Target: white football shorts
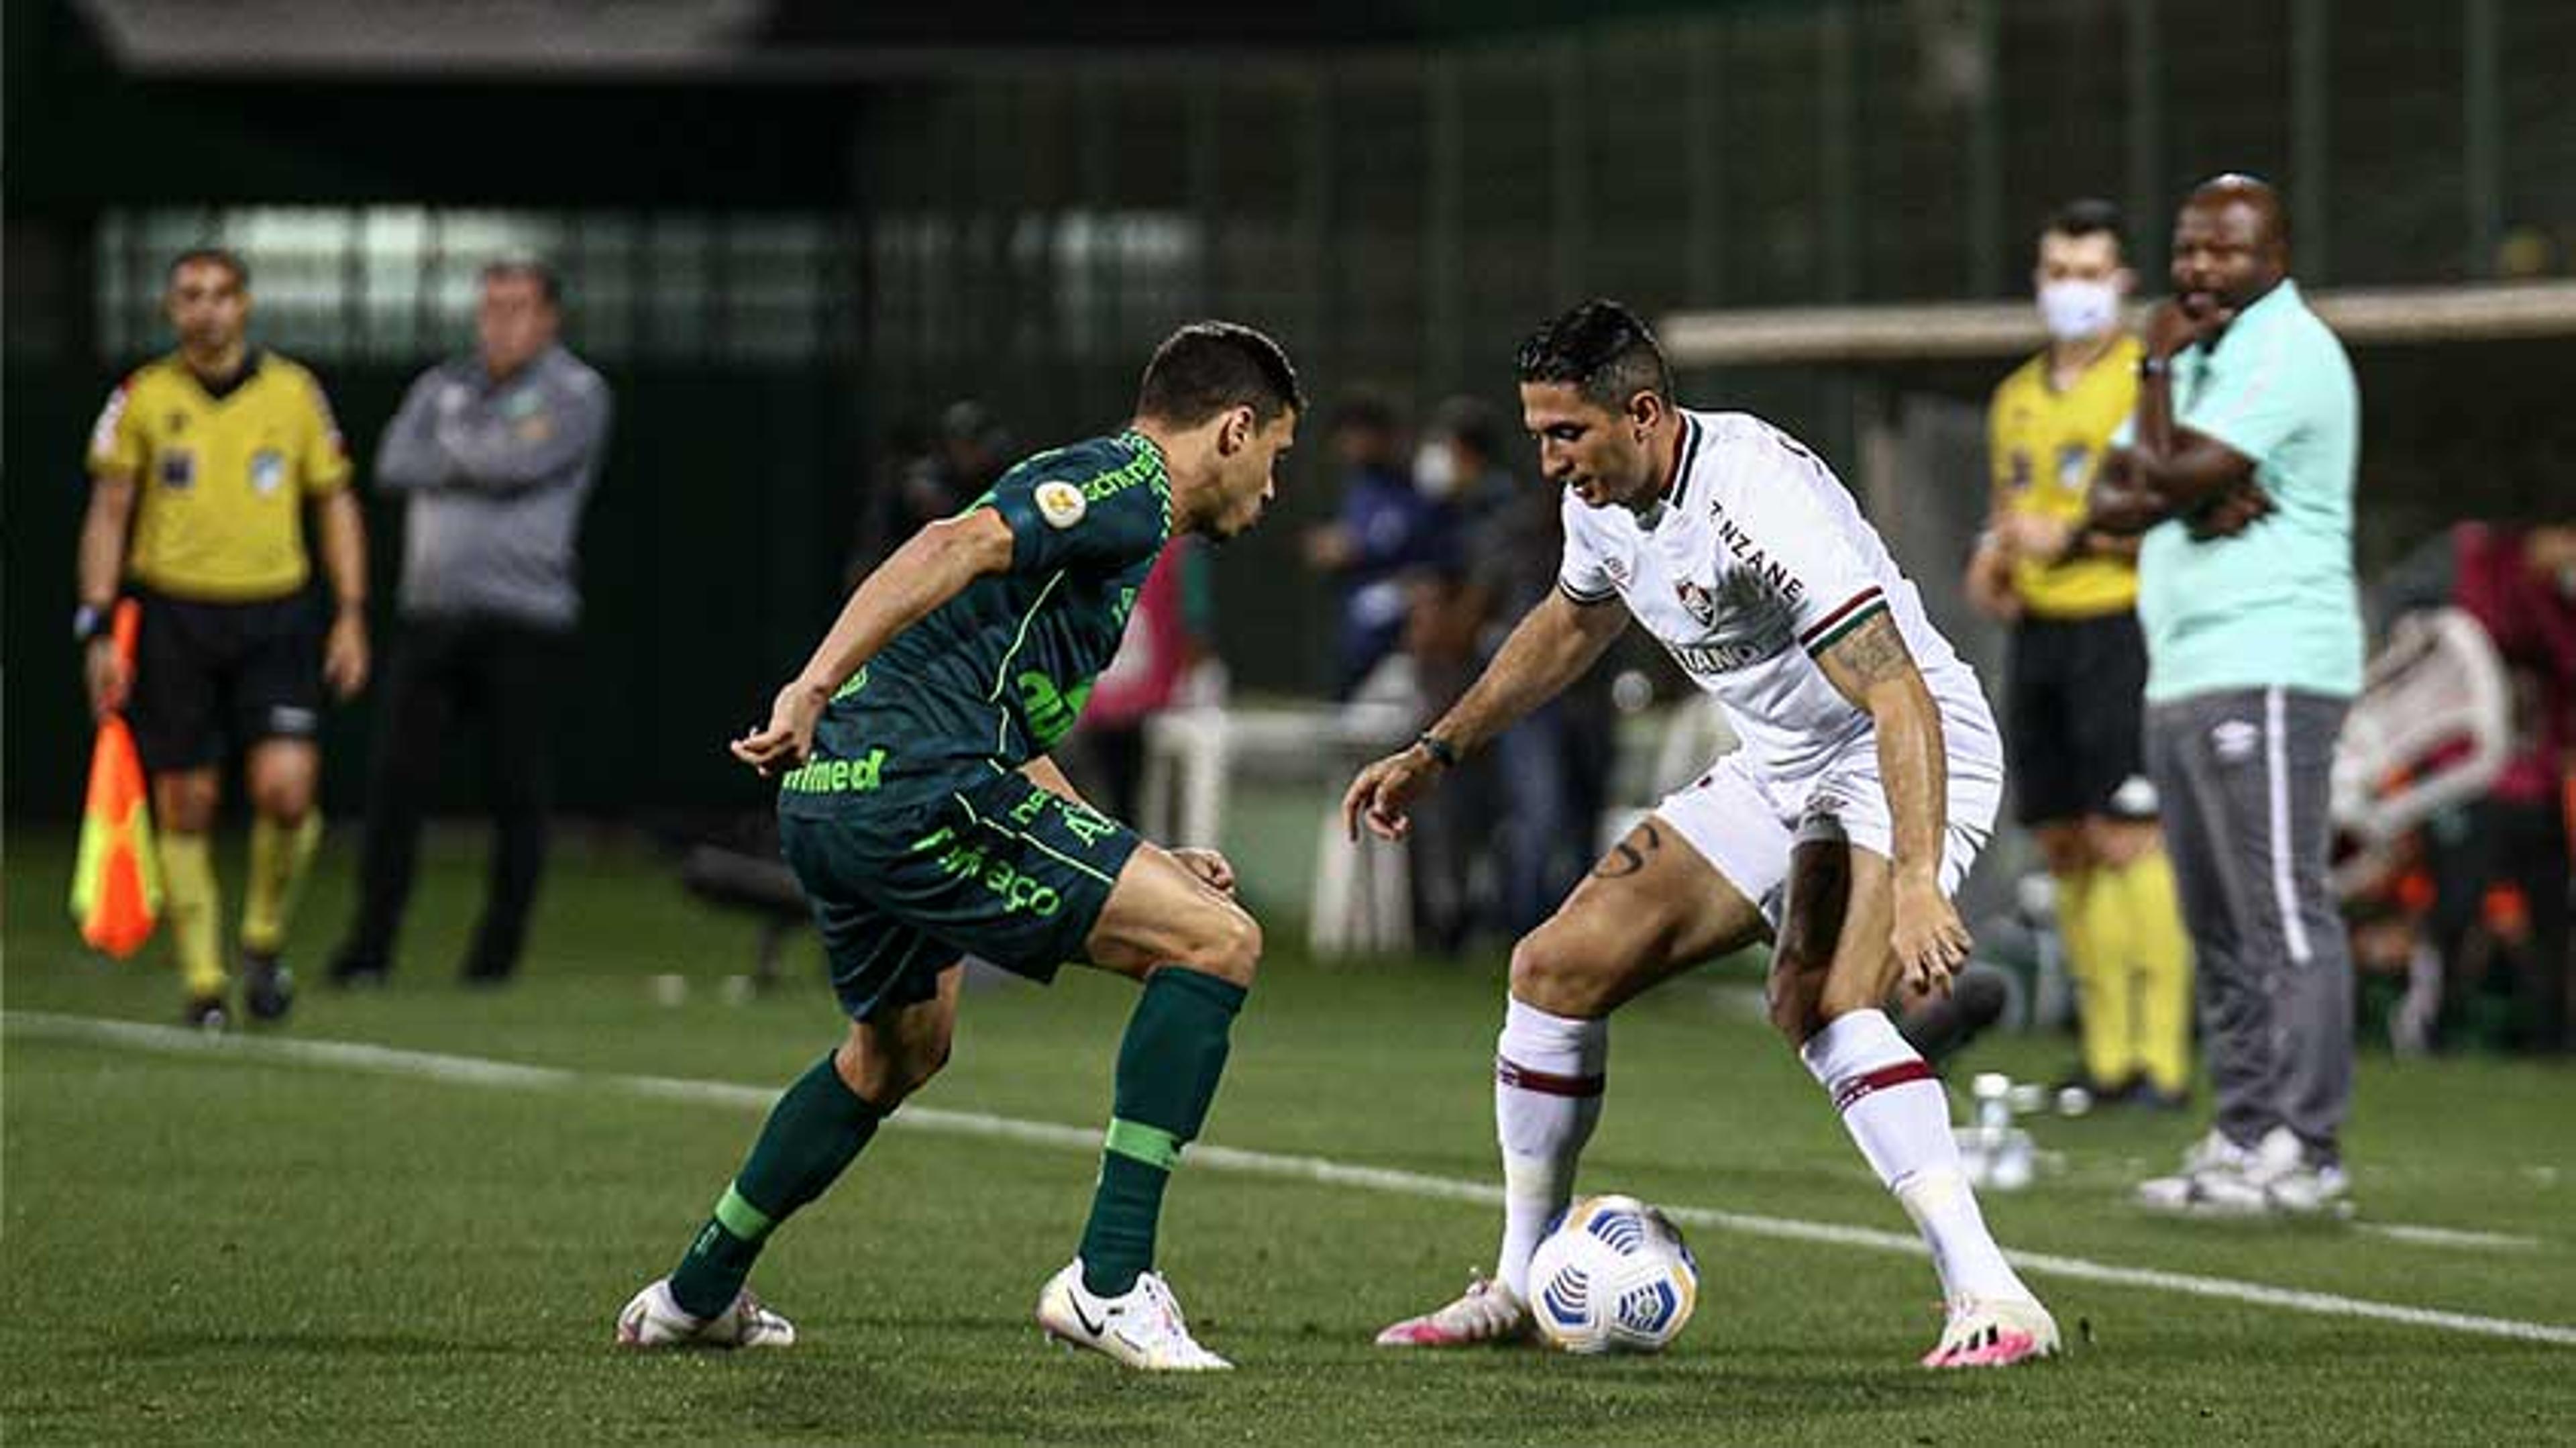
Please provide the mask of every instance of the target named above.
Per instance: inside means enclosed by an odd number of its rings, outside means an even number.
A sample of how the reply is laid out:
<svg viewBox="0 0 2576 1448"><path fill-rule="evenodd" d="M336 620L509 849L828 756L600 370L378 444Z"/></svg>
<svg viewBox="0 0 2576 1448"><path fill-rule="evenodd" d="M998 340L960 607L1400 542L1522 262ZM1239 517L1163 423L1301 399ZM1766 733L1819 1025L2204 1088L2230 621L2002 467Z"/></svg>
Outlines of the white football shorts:
<svg viewBox="0 0 2576 1448"><path fill-rule="evenodd" d="M1883 857L1891 857L1891 820L1877 762L1875 734L1866 734L1824 768L1799 780L1769 776L1740 750L1720 757L1701 778L1664 796L1652 812L1680 834L1762 913L1776 932L1782 920L1790 856L1797 845L1818 840L1844 841ZM1954 896L1991 834L2004 790L2002 749L1990 719L1944 710L1943 729L1948 761L1947 822L1939 878L1944 894Z"/></svg>

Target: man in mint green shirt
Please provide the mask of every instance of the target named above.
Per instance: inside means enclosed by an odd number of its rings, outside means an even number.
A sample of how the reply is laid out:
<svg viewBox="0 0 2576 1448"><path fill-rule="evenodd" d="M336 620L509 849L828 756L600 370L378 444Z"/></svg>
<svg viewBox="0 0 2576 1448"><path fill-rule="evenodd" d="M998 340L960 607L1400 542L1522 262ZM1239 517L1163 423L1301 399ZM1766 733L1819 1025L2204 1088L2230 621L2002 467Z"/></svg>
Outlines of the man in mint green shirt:
<svg viewBox="0 0 2576 1448"><path fill-rule="evenodd" d="M2151 1207L2215 1213L2343 1211L2347 1185L2338 1143L2350 1096L2352 987L2348 945L2327 876L2332 748L2362 673L2362 623L2350 557L2360 398L2344 349L2290 281L2288 224L2279 198L2264 182L2229 174L2200 185L2180 211L2172 248L2173 295L2150 316L2132 427L2102 469L2086 531L2143 532L2139 612L2149 646L2147 752L2197 958L2197 986L2214 1094L2213 1129L2188 1155L2183 1173L2142 1184L2140 1199Z"/></svg>

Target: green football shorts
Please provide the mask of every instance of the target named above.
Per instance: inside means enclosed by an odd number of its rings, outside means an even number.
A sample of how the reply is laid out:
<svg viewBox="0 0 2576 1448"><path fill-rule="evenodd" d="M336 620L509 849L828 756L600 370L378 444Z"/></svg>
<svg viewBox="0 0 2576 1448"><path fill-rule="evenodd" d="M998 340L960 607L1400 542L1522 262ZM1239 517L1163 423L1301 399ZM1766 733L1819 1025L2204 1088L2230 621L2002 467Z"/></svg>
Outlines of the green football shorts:
<svg viewBox="0 0 2576 1448"><path fill-rule="evenodd" d="M970 954L1033 980L1050 981L1063 961L1083 959L1085 945L1123 866L1142 841L1133 829L1012 773L964 780L948 792L893 804L867 792L802 796L780 815L783 852L805 891L823 937L834 990L851 1019L866 1020L934 997L939 973Z"/></svg>

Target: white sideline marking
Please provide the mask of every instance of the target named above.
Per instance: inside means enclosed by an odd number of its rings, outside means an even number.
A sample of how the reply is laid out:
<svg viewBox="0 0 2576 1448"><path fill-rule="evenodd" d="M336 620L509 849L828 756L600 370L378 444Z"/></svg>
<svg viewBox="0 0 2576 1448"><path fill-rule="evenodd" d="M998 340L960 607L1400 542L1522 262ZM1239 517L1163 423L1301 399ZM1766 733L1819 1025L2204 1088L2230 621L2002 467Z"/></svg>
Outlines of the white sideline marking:
<svg viewBox="0 0 2576 1448"><path fill-rule="evenodd" d="M0 1016L8 1029L42 1037L110 1043L154 1052L284 1061L473 1085L526 1089L602 1086L639 1096L764 1110L776 1100L776 1088L654 1076L586 1073L479 1058L328 1040L208 1035L195 1030L108 1019L14 1011ZM2364 1319L2521 1341L2576 1347L2576 1326L2490 1317L2044 1253L2008 1252L2012 1265L2032 1274L2230 1301L2322 1316ZM1201 1169L1497 1206L1503 1194L1497 1185L1318 1158L1198 1144L1189 1156ZM1921 1256L1927 1251L1916 1237L1889 1231L1696 1207L1665 1208L1681 1224L1752 1236ZM925 1107L905 1107L887 1125L942 1134L1000 1139L1087 1152L1099 1150L1100 1129Z"/></svg>
<svg viewBox="0 0 2576 1448"><path fill-rule="evenodd" d="M2424 1225L2365 1222L2354 1223L2357 1230L2412 1244L2480 1250L2521 1251L2539 1249L2543 1240L2533 1236Z"/></svg>

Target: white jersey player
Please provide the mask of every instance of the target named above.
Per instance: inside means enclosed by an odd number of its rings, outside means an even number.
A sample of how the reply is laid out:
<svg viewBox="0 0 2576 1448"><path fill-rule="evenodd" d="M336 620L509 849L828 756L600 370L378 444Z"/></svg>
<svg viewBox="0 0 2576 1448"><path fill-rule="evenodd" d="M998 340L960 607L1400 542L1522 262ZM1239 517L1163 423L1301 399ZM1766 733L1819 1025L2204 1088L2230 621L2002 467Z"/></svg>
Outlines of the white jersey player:
<svg viewBox="0 0 2576 1448"><path fill-rule="evenodd" d="M1591 301L1559 317L1524 343L1517 360L1524 417L1548 479L1567 491L1560 588L1526 616L1468 694L1412 746L1361 771L1345 798L1346 823L1394 840L1408 833L1407 807L1451 764L1577 679L1634 617L1722 704L1744 747L1662 801L1512 953L1508 1009L1494 1067L1507 1216L1495 1273L1445 1307L1386 1329L1388 1346L1453 1346L1528 1336L1527 1264L1548 1222L1568 1205L1579 1155L1598 1118L1606 1072L1608 1015L1628 999L1698 963L1760 941L1772 941L1771 1015L1930 1245L1949 1313L1927 1367L2005 1366L2054 1353L2058 1329L1991 1239L1961 1168L1940 1083L1881 1008L1898 981L1942 990L1969 944L1949 897L1986 838L2002 792L2002 759L1978 681L1924 616L1916 593L1825 464L1788 435L1747 414L1685 412L1673 403L1669 370L1649 330L1616 303Z"/></svg>

